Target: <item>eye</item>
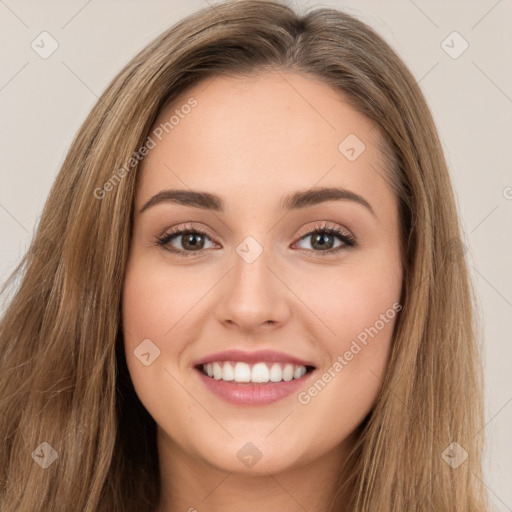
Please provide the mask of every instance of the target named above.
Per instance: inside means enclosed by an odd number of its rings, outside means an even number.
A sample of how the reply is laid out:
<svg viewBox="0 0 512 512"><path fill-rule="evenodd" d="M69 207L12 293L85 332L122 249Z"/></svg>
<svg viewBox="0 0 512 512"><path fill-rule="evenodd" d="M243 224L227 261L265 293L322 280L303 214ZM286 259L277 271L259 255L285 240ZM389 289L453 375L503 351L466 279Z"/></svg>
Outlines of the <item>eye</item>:
<svg viewBox="0 0 512 512"><path fill-rule="evenodd" d="M157 245L161 246L167 250L181 257L187 257L195 253L202 253L205 249L204 244L206 240L211 240L208 234L201 230L191 227L183 227L181 228L173 228L162 235L156 237L156 241ZM177 248L172 245L176 238L178 243L183 249ZM215 245L213 241L211 245Z"/></svg>
<svg viewBox="0 0 512 512"><path fill-rule="evenodd" d="M208 247L205 247L205 242L209 240L211 244L210 248L216 244L207 233L191 226L186 226L179 228L173 228L169 230L162 235L156 237L156 244L162 247L166 250L180 257L185 257L202 254ZM313 247L304 249L308 252L321 255L331 255L340 251L356 245L355 238L347 231L337 226L329 226L324 223L318 226L301 237L299 241L311 239L310 246ZM337 246L334 245L336 237L341 243ZM174 244L182 246L177 248Z"/></svg>
<svg viewBox="0 0 512 512"><path fill-rule="evenodd" d="M331 255L347 248L355 246L355 238L347 231L337 226L329 226L324 224L320 226L316 226L312 231L301 237L299 241L311 239L310 245L312 249L306 248L307 252L312 252L321 255ZM342 242L337 246L334 245L336 237Z"/></svg>

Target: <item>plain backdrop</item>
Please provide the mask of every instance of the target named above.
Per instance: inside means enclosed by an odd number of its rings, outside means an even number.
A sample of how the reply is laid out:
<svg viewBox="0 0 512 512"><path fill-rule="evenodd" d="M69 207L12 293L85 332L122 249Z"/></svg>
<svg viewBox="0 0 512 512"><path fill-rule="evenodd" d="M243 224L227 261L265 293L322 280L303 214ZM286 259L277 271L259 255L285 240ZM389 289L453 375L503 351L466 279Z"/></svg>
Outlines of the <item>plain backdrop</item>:
<svg viewBox="0 0 512 512"><path fill-rule="evenodd" d="M465 242L474 284L478 295L482 329L482 352L485 368L486 422L485 482L497 511L512 511L512 389L511 380L512 282L511 269L512 197L511 152L512 104L512 0L431 1L421 0L308 1L296 0L301 11L312 6L334 6L355 15L376 29L396 50L417 78L432 110L446 154L465 231ZM145 45L179 19L207 5L206 1L78 0L54 1L0 0L0 159L0 281L4 282L28 246L49 191L74 135L101 93L122 67ZM44 59L33 49L44 36L46 52L54 39L59 48Z"/></svg>

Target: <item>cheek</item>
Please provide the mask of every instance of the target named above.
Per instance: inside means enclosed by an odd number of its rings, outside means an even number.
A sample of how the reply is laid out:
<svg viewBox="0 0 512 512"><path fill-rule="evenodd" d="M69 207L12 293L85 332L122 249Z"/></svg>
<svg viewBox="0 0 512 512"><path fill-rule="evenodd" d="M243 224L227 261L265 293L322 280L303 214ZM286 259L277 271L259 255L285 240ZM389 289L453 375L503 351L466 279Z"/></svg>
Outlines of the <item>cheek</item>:
<svg viewBox="0 0 512 512"><path fill-rule="evenodd" d="M332 308L331 313L332 323L336 332L336 345L338 353L345 349L349 349L352 341L357 340L363 345L369 346L369 340L373 339L378 340L374 352L382 355L383 350L379 350L377 346L387 344L391 337L396 311L400 297L400 281L392 277L391 273L375 275L370 271L365 271L362 276L352 275L345 283L336 308ZM366 357L373 357L370 353Z"/></svg>
<svg viewBox="0 0 512 512"><path fill-rule="evenodd" d="M163 303L162 290L154 286L151 277L151 272L146 271L142 266L136 265L129 267L127 272L124 284L123 297L123 326L127 335L125 338L131 343L147 338L154 339L160 338L162 331L165 327L164 324L171 320L165 312L165 308Z"/></svg>
<svg viewBox="0 0 512 512"><path fill-rule="evenodd" d="M315 280L313 275L303 278L303 290L309 290L308 294L301 295L322 322L315 321L317 336L329 357L312 386L299 398L299 402L306 405L311 403L320 416L327 415L339 426L344 424L347 431L356 426L370 411L381 387L392 343L394 327L401 309L400 300L402 281L398 259L389 257L382 266L377 260L337 267L328 278L319 278ZM315 287L311 286L311 280L315 281Z"/></svg>
<svg viewBox="0 0 512 512"><path fill-rule="evenodd" d="M181 347L179 343L165 343L170 338L166 334L182 317L183 297L181 293L177 301L171 289L162 281L164 274L157 265L150 265L137 258L133 258L128 265L124 282L122 315L123 321L124 345L128 370L136 393L146 409L158 424L170 426L169 431L175 436L182 436L182 424L188 421L191 408L180 386L173 377L176 373L175 361L179 360ZM174 277L172 286L179 289L180 283ZM173 422L172 418L178 415L183 422ZM146 352L150 354L144 362Z"/></svg>
<svg viewBox="0 0 512 512"><path fill-rule="evenodd" d="M170 293L164 294L166 287L157 285L156 278L156 273L151 266L141 264L141 259L132 258L127 267L123 289L122 317L123 321L124 345L128 370L137 393L145 405L150 401L156 387L164 384L158 381L162 379L162 366L167 364L166 357L169 347L163 347L164 333L168 331L176 320L172 314L173 308L169 301Z"/></svg>
<svg viewBox="0 0 512 512"><path fill-rule="evenodd" d="M185 271L169 272L166 267L156 262L146 261L134 251L135 255L127 268L123 291L123 325L130 343L147 338L157 340L161 343L170 336L169 332L183 319L200 297L201 288L192 274ZM167 344L167 349L171 345Z"/></svg>
<svg viewBox="0 0 512 512"><path fill-rule="evenodd" d="M333 358L347 350L353 340L358 339L363 343L371 339L377 339L384 345L386 339L390 339L401 293L401 275L397 263L383 267L377 264L362 262L331 269L327 274L323 268L317 275L311 272L302 276L295 287L300 289L303 300L316 315L318 327L315 331L324 333L320 338L327 347L329 352ZM375 350L382 355L383 350Z"/></svg>

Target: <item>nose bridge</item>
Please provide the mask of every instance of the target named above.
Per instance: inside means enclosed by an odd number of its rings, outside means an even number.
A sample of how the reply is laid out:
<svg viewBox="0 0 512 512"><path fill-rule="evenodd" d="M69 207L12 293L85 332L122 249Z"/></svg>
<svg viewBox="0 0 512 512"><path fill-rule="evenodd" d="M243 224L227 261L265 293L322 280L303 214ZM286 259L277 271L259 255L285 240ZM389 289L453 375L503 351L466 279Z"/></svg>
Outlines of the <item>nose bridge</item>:
<svg viewBox="0 0 512 512"><path fill-rule="evenodd" d="M287 309L285 291L282 285L271 270L273 257L271 248L267 248L254 237L248 235L235 249L231 262L232 270L226 278L225 285L222 290L221 296L216 308L216 315L219 321L230 321L246 327L264 324L270 321L281 322L286 316Z"/></svg>
<svg viewBox="0 0 512 512"><path fill-rule="evenodd" d="M235 253L233 256L233 275L231 276L233 292L247 296L263 292L271 292L273 288L272 282L273 276L268 267L271 266L272 254L272 250L268 246L268 239L263 240L260 236L261 243L254 236L247 236L235 249Z"/></svg>

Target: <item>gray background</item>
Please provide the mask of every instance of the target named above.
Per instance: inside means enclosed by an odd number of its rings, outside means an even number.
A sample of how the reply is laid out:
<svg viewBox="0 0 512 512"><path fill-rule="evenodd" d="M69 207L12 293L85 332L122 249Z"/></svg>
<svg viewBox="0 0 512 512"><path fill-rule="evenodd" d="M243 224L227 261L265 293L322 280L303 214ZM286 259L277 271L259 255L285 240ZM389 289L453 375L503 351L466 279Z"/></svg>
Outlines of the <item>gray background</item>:
<svg viewBox="0 0 512 512"><path fill-rule="evenodd" d="M343 8L374 27L399 53L419 81L434 114L453 179L464 226L473 279L479 299L486 384L486 427L485 482L497 511L512 511L512 425L511 344L512 280L510 271L512 219L511 133L512 117L512 69L510 56L512 47L512 0L450 1L404 0L388 1L298 1L301 10L308 6L331 6ZM28 246L50 188L74 135L100 94L120 69L145 45L176 21L207 4L204 0L184 1L108 1L90 0L46 1L0 0L0 131L1 151L0 180L0 282L4 281ZM58 42L58 49L44 60L30 45L45 30ZM470 46L457 59L452 56L463 48L463 40L449 35L456 30Z"/></svg>

